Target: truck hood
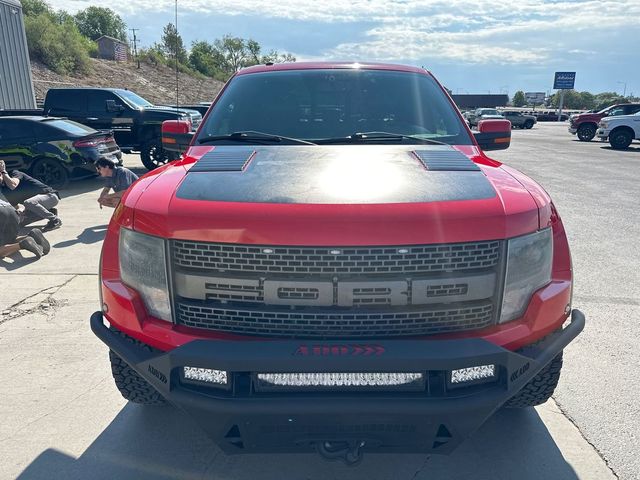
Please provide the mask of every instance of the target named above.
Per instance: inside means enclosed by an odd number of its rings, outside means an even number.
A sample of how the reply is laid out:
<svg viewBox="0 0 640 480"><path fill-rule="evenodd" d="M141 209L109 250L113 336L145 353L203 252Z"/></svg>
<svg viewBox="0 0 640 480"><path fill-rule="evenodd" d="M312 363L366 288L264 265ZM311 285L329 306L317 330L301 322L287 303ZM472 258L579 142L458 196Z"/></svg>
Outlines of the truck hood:
<svg viewBox="0 0 640 480"><path fill-rule="evenodd" d="M461 242L507 238L535 231L540 226L539 209L547 200L525 188L526 176L521 178L486 157L474 146L457 147L421 145L403 146L354 145L350 146L287 146L191 147L183 160L152 174L157 177L151 182L139 182L125 201L125 206L134 208L134 229L162 237L217 242L275 245L387 245Z"/></svg>
<svg viewBox="0 0 640 480"><path fill-rule="evenodd" d="M609 123L614 122L624 122L624 123L632 121L640 121L640 115L636 114L630 114L632 115L628 115L608 116L601 119L602 120L606 120L608 124Z"/></svg>

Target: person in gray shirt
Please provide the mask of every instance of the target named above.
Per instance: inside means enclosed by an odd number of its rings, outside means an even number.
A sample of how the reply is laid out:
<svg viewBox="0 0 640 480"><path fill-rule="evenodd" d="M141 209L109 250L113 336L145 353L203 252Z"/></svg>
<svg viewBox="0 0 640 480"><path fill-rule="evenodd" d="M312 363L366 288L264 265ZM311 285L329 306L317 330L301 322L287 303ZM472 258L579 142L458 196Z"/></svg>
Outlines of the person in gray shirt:
<svg viewBox="0 0 640 480"><path fill-rule="evenodd" d="M105 186L101 192L98 201L101 209L104 206L115 208L120 202L121 198L127 189L138 179L137 175L127 168L116 166L110 159L102 158L95 163L97 171L103 179ZM114 193L109 193L111 189Z"/></svg>

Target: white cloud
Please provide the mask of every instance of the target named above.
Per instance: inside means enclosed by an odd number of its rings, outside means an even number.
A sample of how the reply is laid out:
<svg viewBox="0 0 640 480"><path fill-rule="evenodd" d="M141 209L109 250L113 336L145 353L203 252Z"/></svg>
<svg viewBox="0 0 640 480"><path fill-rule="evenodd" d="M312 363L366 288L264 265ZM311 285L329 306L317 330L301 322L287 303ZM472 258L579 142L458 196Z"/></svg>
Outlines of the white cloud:
<svg viewBox="0 0 640 480"><path fill-rule="evenodd" d="M636 0L572 1L568 0L549 2L522 0L515 2L497 2L458 0L355 0L348 2L341 0L302 0L293 2L289 0L218 0L213 4L207 0L178 0L180 14L197 13L199 18L227 16L261 17L266 22L284 20L314 23L316 29L322 29L322 24L344 24L345 31L366 23L367 29L354 36L354 32L336 40L336 45L319 51L310 45L278 45L279 50L290 51L300 58L315 56L327 59L362 59L386 61L414 61L422 59L434 59L470 63L505 63L532 64L548 61L565 54L588 56L597 54L594 44L584 45L603 32L623 32L640 37L640 2ZM173 0L111 0L109 7L124 16L150 11L171 13L175 5ZM84 0L51 0L52 7L74 12L96 3ZM365 39L357 42L346 39L357 37Z"/></svg>

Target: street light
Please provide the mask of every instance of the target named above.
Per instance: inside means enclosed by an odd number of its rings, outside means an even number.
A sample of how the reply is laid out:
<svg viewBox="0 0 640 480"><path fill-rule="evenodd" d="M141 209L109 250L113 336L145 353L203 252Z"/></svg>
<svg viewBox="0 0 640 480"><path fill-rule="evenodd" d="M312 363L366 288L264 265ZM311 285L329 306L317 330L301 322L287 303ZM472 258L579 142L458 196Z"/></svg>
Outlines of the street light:
<svg viewBox="0 0 640 480"><path fill-rule="evenodd" d="M627 84L626 82L618 81L617 84L622 84L624 85L623 96L624 97L626 97L626 90Z"/></svg>

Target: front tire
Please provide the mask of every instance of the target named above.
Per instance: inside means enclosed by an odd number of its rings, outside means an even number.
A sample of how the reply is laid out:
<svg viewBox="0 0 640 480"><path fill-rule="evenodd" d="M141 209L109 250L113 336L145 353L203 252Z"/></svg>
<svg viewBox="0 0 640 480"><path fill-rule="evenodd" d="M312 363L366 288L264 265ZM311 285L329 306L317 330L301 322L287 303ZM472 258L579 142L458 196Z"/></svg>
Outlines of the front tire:
<svg viewBox="0 0 640 480"><path fill-rule="evenodd" d="M67 186L69 181L69 173L63 164L59 161L49 158L42 158L35 161L30 170L32 176L47 185L56 190L61 189Z"/></svg>
<svg viewBox="0 0 640 480"><path fill-rule="evenodd" d="M584 124L579 127L577 133L578 140L587 142L592 140L595 136L596 132L596 126L592 124Z"/></svg>
<svg viewBox="0 0 640 480"><path fill-rule="evenodd" d="M563 355L561 351L557 356L514 396L505 403L503 407L510 408L527 408L545 403L552 395L558 383L560 376L563 360Z"/></svg>
<svg viewBox="0 0 640 480"><path fill-rule="evenodd" d="M143 144L140 153L142 164L149 170L153 170L169 162L179 158L178 154L164 150L159 139L152 139Z"/></svg>
<svg viewBox="0 0 640 480"><path fill-rule="evenodd" d="M632 133L628 130L624 129L617 129L610 133L609 138L609 142L612 148L619 150L627 149L630 145L632 143L633 137Z"/></svg>
<svg viewBox="0 0 640 480"><path fill-rule="evenodd" d="M116 386L124 398L131 402L146 405L164 405L166 402L165 398L150 384L134 370L119 356L110 349L109 356L112 373ZM133 343L137 344L150 351L155 351L154 349L120 332L113 330Z"/></svg>
<svg viewBox="0 0 640 480"><path fill-rule="evenodd" d="M533 121L529 120L525 122L524 127L524 128L529 129L530 129L534 126Z"/></svg>

